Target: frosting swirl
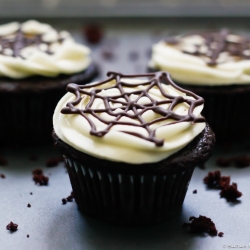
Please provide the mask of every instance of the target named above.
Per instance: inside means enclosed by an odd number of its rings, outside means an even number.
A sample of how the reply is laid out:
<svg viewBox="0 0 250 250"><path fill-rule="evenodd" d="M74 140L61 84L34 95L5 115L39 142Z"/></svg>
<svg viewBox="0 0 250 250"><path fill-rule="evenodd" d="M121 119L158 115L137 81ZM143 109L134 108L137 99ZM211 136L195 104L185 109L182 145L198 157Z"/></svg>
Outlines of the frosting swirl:
<svg viewBox="0 0 250 250"><path fill-rule="evenodd" d="M30 20L23 23L14 22L3 25L0 26L0 76L15 79L20 79L34 75L38 75L50 77L54 77L60 74L71 74L80 72L86 69L91 64L90 53L90 49L83 45L76 43L70 34L66 31L57 31L47 24L41 23L34 20Z"/></svg>
<svg viewBox="0 0 250 250"><path fill-rule="evenodd" d="M196 137L205 127L205 120L200 114L203 107L204 100L200 97L189 91L183 89L174 84L166 72L158 72L153 74L135 75L125 75L109 71L107 80L101 82L84 85L69 84L67 90L72 93L67 93L59 102L55 110L53 118L53 123L55 132L60 139L80 151L99 158L136 164L157 162L171 155L184 147Z"/></svg>
<svg viewBox="0 0 250 250"><path fill-rule="evenodd" d="M183 84L215 86L220 85L243 84L250 84L250 40L246 37L231 34L228 30L222 30L219 32L212 32L192 34L170 38L153 45L152 52L152 57L149 63L149 67L161 70L167 70L171 75L173 79Z"/></svg>

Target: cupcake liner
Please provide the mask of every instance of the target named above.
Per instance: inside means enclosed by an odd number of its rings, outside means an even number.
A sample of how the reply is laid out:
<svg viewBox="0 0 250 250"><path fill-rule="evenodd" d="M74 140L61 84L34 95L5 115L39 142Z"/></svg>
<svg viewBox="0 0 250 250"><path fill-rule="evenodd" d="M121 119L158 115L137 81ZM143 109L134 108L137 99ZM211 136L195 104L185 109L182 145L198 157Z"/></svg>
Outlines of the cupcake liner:
<svg viewBox="0 0 250 250"><path fill-rule="evenodd" d="M0 123L0 142L5 145L13 145L34 144L53 143L51 138L52 124L52 118L55 106L60 99L65 93L64 89L60 90L51 90L46 92L38 93L27 93L29 94L21 93L16 94L12 93L0 93L1 118Z"/></svg>
<svg viewBox="0 0 250 250"><path fill-rule="evenodd" d="M161 175L138 175L115 173L95 169L88 165L82 164L71 158L65 158L69 175L76 201L80 210L85 214L96 217L108 222L125 225L138 225L156 223L163 221L179 211L183 203L191 176L194 168L188 168L184 171L180 171L174 174L173 173Z"/></svg>
<svg viewBox="0 0 250 250"><path fill-rule="evenodd" d="M245 91L225 93L205 93L197 91L195 92L201 96L205 99L205 105L202 114L204 116L216 135L217 142L231 142L239 140L250 136L250 116L248 116L248 110L250 106L250 92L246 87Z"/></svg>

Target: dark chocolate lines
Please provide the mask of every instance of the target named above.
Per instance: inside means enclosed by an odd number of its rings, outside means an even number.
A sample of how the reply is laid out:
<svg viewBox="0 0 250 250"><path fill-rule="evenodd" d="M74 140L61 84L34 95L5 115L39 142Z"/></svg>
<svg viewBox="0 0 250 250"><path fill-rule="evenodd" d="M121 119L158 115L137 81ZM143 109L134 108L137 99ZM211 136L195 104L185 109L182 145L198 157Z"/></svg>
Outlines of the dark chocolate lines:
<svg viewBox="0 0 250 250"><path fill-rule="evenodd" d="M200 51L201 46L197 45L193 44L195 49L194 51L188 51L184 50L181 52L188 54L208 58L207 66L214 66L218 64L218 59L221 53L228 52L232 56L238 57L241 59L250 59L250 39L242 36L237 36L240 38L236 41L233 41L228 38L229 35L231 35L227 29L223 29L219 32L214 32L200 33L196 34L199 35L205 39L205 43L202 46L205 46L208 50L205 52ZM182 38L173 38L171 39L169 38L164 41L168 44L172 45L176 45L180 42ZM183 38L187 37L191 35L196 35L194 34L188 34L190 35L183 36Z"/></svg>
<svg viewBox="0 0 250 250"><path fill-rule="evenodd" d="M22 49L27 48L25 47L33 46L37 48L38 50L42 51L39 47L40 44L46 44L48 48L44 52L48 54L53 54L51 50L50 49L50 45L57 42L61 43L64 39L60 37L59 33L58 36L57 41L51 42L49 42L43 41L42 36L44 34L27 34L22 31L20 27L15 33L6 35L7 36L0 36L0 44L2 47L1 51L0 49L0 54L5 55L4 52L5 49L9 49L13 52L11 56L14 57L19 57L23 58L20 53L21 53ZM12 36L13 34L14 36L13 38ZM10 38L7 37L11 36Z"/></svg>
<svg viewBox="0 0 250 250"><path fill-rule="evenodd" d="M73 93L77 98L73 101L68 103L60 112L64 114L79 114L87 120L91 128L90 134L94 136L102 137L115 125L124 125L144 128L147 132L149 136L145 136L139 133L131 131L120 131L143 139L155 143L156 146L163 146L164 140L155 138L156 129L151 129L150 125L164 120L173 119L174 121L162 126L183 122L203 122L206 120L202 117L197 117L192 113L196 107L203 104L204 100L200 97L189 91L181 88L172 81L168 73L164 72L160 72L138 75L124 75L120 73L112 72L108 72L108 79L104 81L92 84L84 85L79 85L71 83L67 87L67 91ZM195 99L186 98L179 96L173 96L165 92L161 84L161 81L188 95ZM173 110L179 103L186 103L189 105L188 114L184 115L176 114ZM142 116L148 109L159 115L159 117L149 122L145 122ZM160 91L161 95L165 97L165 100L158 101L151 97L149 90L156 87ZM97 131L96 126L87 114L89 114L108 126L103 131ZM98 95L103 90L115 89L115 88L119 90L120 94L113 96ZM139 77L148 78L141 83L127 83L122 81L122 78L141 78ZM84 110L75 107L77 106L85 95L89 96L90 99ZM92 106L96 98L100 98L103 101L105 108L101 109L93 109ZM108 121L97 115L104 112L114 117L114 120ZM140 85L145 87L142 89L135 89L135 91L125 92L124 87L135 88ZM101 88L99 87L113 80L116 82L111 87ZM137 103L143 97L147 97L151 102L144 104ZM123 117L127 117L136 120L137 122L131 122L119 121ZM117 103L122 105L116 108L111 108L110 103L114 104ZM163 104L169 104L168 110L159 106ZM135 95L139 96L135 100L131 100L130 95ZM118 112L113 112L117 109L122 109ZM117 100L120 98L124 99L125 101ZM133 114L128 113L128 111L133 111ZM87 90L91 88L91 92Z"/></svg>

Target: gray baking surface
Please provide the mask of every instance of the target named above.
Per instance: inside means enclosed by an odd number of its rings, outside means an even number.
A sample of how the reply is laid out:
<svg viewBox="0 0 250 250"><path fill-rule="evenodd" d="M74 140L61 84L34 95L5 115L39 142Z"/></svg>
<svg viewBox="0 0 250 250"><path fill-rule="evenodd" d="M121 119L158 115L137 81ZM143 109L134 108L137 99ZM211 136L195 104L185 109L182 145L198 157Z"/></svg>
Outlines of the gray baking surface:
<svg viewBox="0 0 250 250"><path fill-rule="evenodd" d="M53 168L46 167L46 161L51 157L55 157L60 154L53 147L51 142L51 146L44 147L12 149L3 148L0 152L6 157L9 163L7 166L0 166L0 174L4 174L6 178L0 178L0 250L19 250L26 249L47 250L109 249L130 249L152 249L156 250L169 249L205 249L250 248L250 180L249 167L239 169L232 165L226 169L215 165L217 157L227 157L244 154L249 155L249 146L245 143L225 148L217 146L212 157L207 163L204 169L196 168L192 177L182 209L175 217L161 224L134 228L113 226L85 216L80 213L75 202L69 202L63 206L61 199L67 197L72 191L68 176L63 163ZM120 25L107 21L105 28L105 35L101 44L91 45L95 61L99 64L101 71L99 79L103 79L108 70L117 71L124 73L144 73L149 56L150 46L168 33L160 27L158 31L153 24L148 25L142 22L137 23L136 28L133 24L124 22ZM219 190L208 190L203 183L203 178L209 171L221 169L222 175L231 175L231 182L236 182L243 195L237 203L227 202L224 198L220 198ZM225 232L223 237L212 237L207 235L191 234L188 229L182 227L183 223L188 221L190 216L198 217L200 214L209 217L214 221L219 232ZM48 186L37 186L32 179L32 169L42 168L45 174L50 178ZM77 23L66 24L78 41L85 42L80 31L82 26ZM6 229L6 225L11 221L18 224L18 230L12 233ZM31 155L36 155L39 159L35 162L29 159ZM182 24L184 30L191 27L198 28ZM63 27L59 20L56 25ZM197 194L192 193L196 188ZM27 207L28 202L32 207Z"/></svg>

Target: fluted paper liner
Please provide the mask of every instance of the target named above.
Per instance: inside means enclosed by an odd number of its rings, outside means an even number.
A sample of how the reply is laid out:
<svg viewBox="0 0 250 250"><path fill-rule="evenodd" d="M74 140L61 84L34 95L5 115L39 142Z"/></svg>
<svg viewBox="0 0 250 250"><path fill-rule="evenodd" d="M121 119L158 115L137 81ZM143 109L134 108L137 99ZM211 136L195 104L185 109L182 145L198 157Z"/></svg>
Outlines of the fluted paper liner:
<svg viewBox="0 0 250 250"><path fill-rule="evenodd" d="M80 209L83 213L115 224L134 225L157 223L162 221L168 218L180 210L194 169L190 168L185 171L180 171L176 174L154 175L136 175L120 174L97 170L85 165L81 164L74 160L67 158L66 161L69 175L76 201Z"/></svg>

